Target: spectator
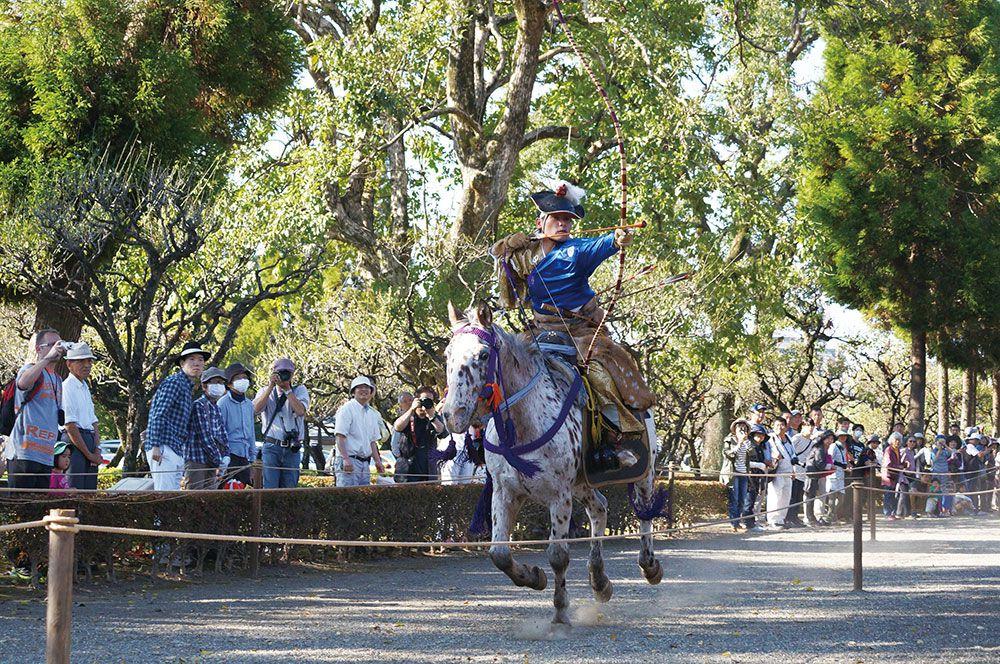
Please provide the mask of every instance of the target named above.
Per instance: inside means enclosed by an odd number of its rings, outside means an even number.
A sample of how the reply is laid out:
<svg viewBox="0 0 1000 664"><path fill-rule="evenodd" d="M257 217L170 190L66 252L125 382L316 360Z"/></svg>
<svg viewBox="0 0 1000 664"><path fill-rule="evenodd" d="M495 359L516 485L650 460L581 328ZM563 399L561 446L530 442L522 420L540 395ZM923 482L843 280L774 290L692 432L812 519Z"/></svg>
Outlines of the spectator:
<svg viewBox="0 0 1000 664"><path fill-rule="evenodd" d="M225 373L218 368L210 367L201 374L200 382L204 395L196 400L192 407L192 418L191 435L185 449L184 459L185 483L187 489L214 489L218 487L220 468L224 470L229 464L229 449L224 422L217 401L225 395L226 391Z"/></svg>
<svg viewBox="0 0 1000 664"><path fill-rule="evenodd" d="M294 385L295 364L289 358L279 358L273 362L268 387L257 392L254 401L254 413L262 415L264 444L262 452L263 464L263 482L265 488L292 488L298 485L303 441L305 437L305 417L310 401L309 393L304 385Z"/></svg>
<svg viewBox="0 0 1000 664"><path fill-rule="evenodd" d="M912 435L906 438L906 445L900 449L900 458L901 468L897 481L897 497L896 518L910 518L913 514L910 498L911 486L916 481L916 459L915 455L916 443L916 438Z"/></svg>
<svg viewBox="0 0 1000 664"><path fill-rule="evenodd" d="M829 474L829 469L833 466L826 449L834 443L834 433L829 430L823 430L816 438L815 442L810 451L806 463L807 476L804 487L806 500L804 514L805 526L820 525L831 525L826 515L825 503L819 496L820 490L825 484L824 477ZM812 519L810 519L810 510L812 514Z"/></svg>
<svg viewBox="0 0 1000 664"><path fill-rule="evenodd" d="M187 342L175 360L180 370L165 378L154 392L144 444L153 478L154 490L179 490L184 471L184 459L185 449L191 436L194 389L210 356L196 342Z"/></svg>
<svg viewBox="0 0 1000 664"><path fill-rule="evenodd" d="M251 484L252 475L249 466L256 457L254 421L255 417L253 402L246 396L251 384L252 371L241 363L233 363L226 369L225 374L228 390L217 402L222 418L228 443L229 469L225 479L233 478L246 485Z"/></svg>
<svg viewBox="0 0 1000 664"><path fill-rule="evenodd" d="M964 460L961 450L961 438L956 434L951 434L945 439L948 451L948 471L947 481L944 487L944 495L942 499L943 509L948 516L954 516L955 494L962 490L962 480L964 468ZM960 430L957 424L949 428L956 431Z"/></svg>
<svg viewBox="0 0 1000 664"><path fill-rule="evenodd" d="M973 502L973 514L977 515L983 512L986 504L986 500L989 496L980 492L984 487L982 480L985 474L985 467L983 460L985 448L981 445L982 437L979 431L975 430L969 435L963 454L965 487L964 491Z"/></svg>
<svg viewBox="0 0 1000 664"><path fill-rule="evenodd" d="M818 436L825 432L822 425L824 414L821 408L817 407L810 408L809 419L813 422L814 432L814 436Z"/></svg>
<svg viewBox="0 0 1000 664"><path fill-rule="evenodd" d="M353 379L350 388L351 399L344 404L337 412L335 429L336 447L335 469L337 486L366 486L371 483L370 464L374 459L378 473L385 473L377 445L382 437L384 424L381 415L370 405L375 389L373 380L360 375Z"/></svg>
<svg viewBox="0 0 1000 664"><path fill-rule="evenodd" d="M890 520L896 520L895 514L898 504L899 479L902 466L900 453L901 443L901 436L896 431L889 436L889 446L884 450L881 470L882 488L888 490L883 496L883 513Z"/></svg>
<svg viewBox="0 0 1000 664"><path fill-rule="evenodd" d="M53 456L54 462L49 479L49 487L55 494L72 488L70 484L67 472L70 467L70 452L69 445L63 441L59 441L54 447Z"/></svg>
<svg viewBox="0 0 1000 664"><path fill-rule="evenodd" d="M855 423L846 442L846 446L848 466L845 477L845 489L857 481L866 486L866 478L874 459L869 453L863 426ZM852 515L854 495L853 490L845 491L842 511L841 515L848 519Z"/></svg>
<svg viewBox="0 0 1000 664"><path fill-rule="evenodd" d="M472 482L480 476L485 482L485 450L483 442L484 427L479 423L471 425L469 430L464 435L452 434L456 445L461 441L456 457L446 465L442 471L442 476L450 483L463 484Z"/></svg>
<svg viewBox="0 0 1000 664"><path fill-rule="evenodd" d="M750 426L747 420L739 419L732 423L730 429L730 435L724 439L723 448L723 468L720 474L720 482L728 488L728 511L733 532L748 527L741 517L749 510L748 495L748 458L752 444L749 438Z"/></svg>
<svg viewBox="0 0 1000 664"><path fill-rule="evenodd" d="M792 437L793 457L793 471L795 475L792 479L790 502L795 507L788 512L785 523L795 526L805 526L800 515L810 509L804 501L804 491L806 476L806 460L813 445L814 426L811 419L801 420L799 432Z"/></svg>
<svg viewBox="0 0 1000 664"><path fill-rule="evenodd" d="M801 432L803 421L803 416L800 410L794 409L788 413L788 424L789 422L788 431L789 435L793 438L797 434Z"/></svg>
<svg viewBox="0 0 1000 664"><path fill-rule="evenodd" d="M775 472L767 487L767 520L769 529L778 530L786 528L785 520L790 500L793 466L794 461L797 461L790 438L787 433L787 422L782 418L778 417L772 421L773 431L769 441L772 466Z"/></svg>
<svg viewBox="0 0 1000 664"><path fill-rule="evenodd" d="M403 438L403 433L393 429L391 433L390 444L390 448L395 458L395 464L394 477L397 482L404 482L409 468L409 462L401 456L400 444ZM407 391L402 391L397 398L397 418L410 410L414 400L413 394Z"/></svg>
<svg viewBox="0 0 1000 664"><path fill-rule="evenodd" d="M401 414L394 423L394 429L403 435L400 445L401 457L407 460L408 470L403 481L414 482L435 479L439 476L437 445L438 440L450 438L443 419L437 412L435 406L437 395L432 388L424 386L419 388L409 410Z"/></svg>
<svg viewBox="0 0 1000 664"><path fill-rule="evenodd" d="M756 515L763 511L762 505L766 490L766 485L769 478L767 472L770 466L770 452L768 448L769 430L762 424L755 424L750 427L750 435L751 445L748 455L748 471L750 475L748 483L748 495L747 506L744 510L744 524L747 529L753 531L762 531L763 527L757 523Z"/></svg>
<svg viewBox="0 0 1000 664"><path fill-rule="evenodd" d="M835 434L835 440L827 447L827 454L833 467L833 472L826 478L826 485L827 519L833 523L842 519L841 509L844 501L845 483L847 465L847 444L850 434L847 429L839 429Z"/></svg>
<svg viewBox="0 0 1000 664"><path fill-rule="evenodd" d="M751 406L749 411L748 418L747 418L751 426L758 425L764 426L764 424L766 413L766 406L757 402Z"/></svg>
<svg viewBox="0 0 1000 664"><path fill-rule="evenodd" d="M17 415L7 444L13 449L13 457L9 456L9 487L23 489L47 489L53 462L53 451L58 435L62 385L62 379L51 370L50 366L63 357L66 351L57 331L47 328L35 332L29 341L27 363L18 371L15 381L14 407Z"/></svg>
<svg viewBox="0 0 1000 664"><path fill-rule="evenodd" d="M70 459L68 482L74 489L96 490L98 469L103 462L99 449L100 433L98 420L87 381L91 373L95 358L89 345L83 342L74 344L68 351L65 357L69 373L63 384L64 433L62 439L69 443Z"/></svg>

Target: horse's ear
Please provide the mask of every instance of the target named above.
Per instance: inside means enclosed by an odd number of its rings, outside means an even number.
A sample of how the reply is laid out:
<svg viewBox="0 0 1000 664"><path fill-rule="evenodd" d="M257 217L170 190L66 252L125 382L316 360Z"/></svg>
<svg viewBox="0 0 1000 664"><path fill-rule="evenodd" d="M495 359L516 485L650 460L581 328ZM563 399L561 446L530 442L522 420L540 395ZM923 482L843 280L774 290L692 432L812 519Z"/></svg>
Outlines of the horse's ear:
<svg viewBox="0 0 1000 664"><path fill-rule="evenodd" d="M454 327L458 326L462 321L455 308L452 302L449 300L447 304L449 319L451 326Z"/></svg>
<svg viewBox="0 0 1000 664"><path fill-rule="evenodd" d="M492 308L486 303L479 303L476 308L476 317L480 325L484 328L490 328L492 325Z"/></svg>

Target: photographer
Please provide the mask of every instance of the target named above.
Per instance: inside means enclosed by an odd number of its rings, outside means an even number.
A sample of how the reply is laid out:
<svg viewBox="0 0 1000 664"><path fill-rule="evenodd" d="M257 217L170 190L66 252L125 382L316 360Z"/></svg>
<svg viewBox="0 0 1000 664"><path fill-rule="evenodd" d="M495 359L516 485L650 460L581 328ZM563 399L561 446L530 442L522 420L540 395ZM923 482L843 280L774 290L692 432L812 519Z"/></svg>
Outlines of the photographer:
<svg viewBox="0 0 1000 664"><path fill-rule="evenodd" d="M450 437L442 417L435 410L436 395L433 389L425 386L418 389L414 400L410 408L398 417L393 428L403 436L399 444L401 456L408 462L408 470L402 481L409 482L424 481L437 478L439 474L437 448L437 440Z"/></svg>
<svg viewBox="0 0 1000 664"><path fill-rule="evenodd" d="M353 398L346 402L337 412L335 421L336 455L334 466L336 474L336 487L355 486L367 486L371 484L370 463L374 460L378 473L384 473L384 469L378 449L378 444L382 438L384 423L380 414L370 405L374 394L374 385L372 380L364 376L358 376L351 382L350 393Z"/></svg>
<svg viewBox="0 0 1000 664"><path fill-rule="evenodd" d="M293 385L295 366L289 358L280 358L274 362L268 386L260 390L254 399L254 412L262 415L262 421L264 442L262 453L263 465L263 482L265 488L283 488L296 487L299 480L302 444L305 436L305 417L309 402L309 394L304 385Z"/></svg>

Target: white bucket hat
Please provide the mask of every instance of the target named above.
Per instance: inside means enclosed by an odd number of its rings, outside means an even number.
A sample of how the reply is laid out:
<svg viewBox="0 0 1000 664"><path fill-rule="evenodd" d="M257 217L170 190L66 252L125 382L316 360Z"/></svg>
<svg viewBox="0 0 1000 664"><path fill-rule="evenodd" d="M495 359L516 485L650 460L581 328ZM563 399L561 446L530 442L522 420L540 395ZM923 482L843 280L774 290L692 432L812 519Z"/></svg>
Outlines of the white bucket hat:
<svg viewBox="0 0 1000 664"><path fill-rule="evenodd" d="M84 360L88 359L95 360L97 359L93 353L91 348L86 342L78 342L73 344L64 357L65 360Z"/></svg>
<svg viewBox="0 0 1000 664"><path fill-rule="evenodd" d="M359 375L352 380L349 391L352 395L357 386L366 385L373 391L376 389L371 379L363 375Z"/></svg>

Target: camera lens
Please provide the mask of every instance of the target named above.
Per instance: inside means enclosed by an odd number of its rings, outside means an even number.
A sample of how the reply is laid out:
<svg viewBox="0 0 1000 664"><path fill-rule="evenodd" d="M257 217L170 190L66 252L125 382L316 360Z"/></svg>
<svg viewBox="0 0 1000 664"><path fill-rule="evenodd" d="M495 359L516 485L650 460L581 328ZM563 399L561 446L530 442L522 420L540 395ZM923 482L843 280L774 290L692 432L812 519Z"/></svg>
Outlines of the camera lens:
<svg viewBox="0 0 1000 664"><path fill-rule="evenodd" d="M282 381L290 381L292 374L289 370L282 370L277 372L278 378Z"/></svg>
<svg viewBox="0 0 1000 664"><path fill-rule="evenodd" d="M425 408L429 408L433 407L434 403L432 399L428 398L423 398L420 400L420 404Z"/></svg>

